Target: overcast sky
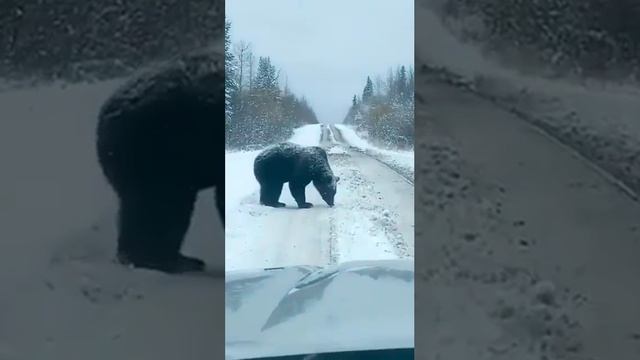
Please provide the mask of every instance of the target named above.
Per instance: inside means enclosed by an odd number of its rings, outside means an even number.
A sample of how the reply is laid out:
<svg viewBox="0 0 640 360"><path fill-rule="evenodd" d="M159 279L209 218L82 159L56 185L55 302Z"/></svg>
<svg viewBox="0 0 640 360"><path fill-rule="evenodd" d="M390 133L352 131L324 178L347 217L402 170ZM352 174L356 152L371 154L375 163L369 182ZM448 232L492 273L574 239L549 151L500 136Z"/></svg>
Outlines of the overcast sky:
<svg viewBox="0 0 640 360"><path fill-rule="evenodd" d="M252 43L255 56L270 56L274 65L286 73L289 86L295 94L305 96L314 109L320 122L341 122L346 114L354 94L361 95L367 75L381 75L385 78L389 68L401 65L414 65L414 0L226 0L226 18L232 22L231 39L234 44L241 40Z"/></svg>

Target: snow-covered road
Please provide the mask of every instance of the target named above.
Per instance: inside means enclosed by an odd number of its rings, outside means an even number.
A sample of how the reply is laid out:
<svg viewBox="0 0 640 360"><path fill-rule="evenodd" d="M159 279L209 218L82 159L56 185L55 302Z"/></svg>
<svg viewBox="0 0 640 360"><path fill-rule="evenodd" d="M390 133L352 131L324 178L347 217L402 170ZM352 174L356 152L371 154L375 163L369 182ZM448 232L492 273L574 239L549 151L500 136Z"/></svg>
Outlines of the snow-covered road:
<svg viewBox="0 0 640 360"><path fill-rule="evenodd" d="M417 196L418 205L416 236L427 241L420 244L416 269L422 282L428 282L429 298L417 290L416 327L421 334L432 334L426 346L438 344L438 351L443 358L512 359L539 359L542 353L552 359L634 359L640 354L638 335L640 331L640 260L639 205L592 165L521 119L472 94L435 80L419 84L418 91L426 103L417 105L417 117L426 120L417 122L418 144L418 182L422 187ZM442 342L451 334L440 327L445 321L458 340L445 347Z"/></svg>
<svg viewBox="0 0 640 360"><path fill-rule="evenodd" d="M297 131L292 141L305 145L319 145L327 149L330 163L335 174L340 177L335 207L329 208L322 200L311 184L306 189L307 199L316 206L310 209L298 209L285 184L280 201L287 204L286 208L276 209L258 205L258 186L253 176L252 165L257 152L231 153L227 155L227 184L236 183L231 187L227 186L227 199L240 199L236 203L227 201L226 248L226 271L232 270L297 265L324 265L352 260L413 257L413 185L403 176L388 166L347 143L341 133L351 129L311 125ZM244 197L236 196L240 191L244 191Z"/></svg>

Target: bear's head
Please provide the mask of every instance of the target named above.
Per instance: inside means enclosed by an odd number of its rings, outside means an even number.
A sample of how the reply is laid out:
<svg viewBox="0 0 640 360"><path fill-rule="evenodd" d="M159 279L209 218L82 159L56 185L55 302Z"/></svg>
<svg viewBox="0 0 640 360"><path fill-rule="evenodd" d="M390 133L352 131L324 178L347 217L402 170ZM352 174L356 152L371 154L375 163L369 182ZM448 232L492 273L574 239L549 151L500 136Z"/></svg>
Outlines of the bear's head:
<svg viewBox="0 0 640 360"><path fill-rule="evenodd" d="M337 183L340 179L339 177L331 174L327 174L327 175L320 177L313 182L315 187L318 191L323 199L330 207L334 207L334 201L335 195L337 191Z"/></svg>

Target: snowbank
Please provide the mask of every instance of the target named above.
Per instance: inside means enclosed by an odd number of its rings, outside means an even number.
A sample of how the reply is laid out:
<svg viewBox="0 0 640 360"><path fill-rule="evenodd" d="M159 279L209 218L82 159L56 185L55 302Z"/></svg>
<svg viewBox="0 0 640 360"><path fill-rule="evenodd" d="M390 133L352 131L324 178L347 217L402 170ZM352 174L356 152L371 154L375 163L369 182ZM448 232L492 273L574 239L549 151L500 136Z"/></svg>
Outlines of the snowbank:
<svg viewBox="0 0 640 360"><path fill-rule="evenodd" d="M253 174L253 163L255 158L262 150L250 151L227 152L225 155L225 207L226 211L237 206L244 197L249 195L258 189L259 185Z"/></svg>
<svg viewBox="0 0 640 360"><path fill-rule="evenodd" d="M365 140L358 136L354 129L348 126L341 124L336 124L335 126L340 132L345 141L351 145L378 158L389 165L401 169L403 173L408 174L413 178L414 170L414 151L395 151L378 148L370 144Z"/></svg>
<svg viewBox="0 0 640 360"><path fill-rule="evenodd" d="M354 129L348 126L340 124L336 124L335 127L340 130L341 134L346 141L352 146L356 147L362 150L371 150L375 148L366 142L365 140L359 137L356 133Z"/></svg>
<svg viewBox="0 0 640 360"><path fill-rule="evenodd" d="M321 136L321 125L317 124L312 124L303 126L294 130L294 134L289 141L303 146L318 146L320 142Z"/></svg>

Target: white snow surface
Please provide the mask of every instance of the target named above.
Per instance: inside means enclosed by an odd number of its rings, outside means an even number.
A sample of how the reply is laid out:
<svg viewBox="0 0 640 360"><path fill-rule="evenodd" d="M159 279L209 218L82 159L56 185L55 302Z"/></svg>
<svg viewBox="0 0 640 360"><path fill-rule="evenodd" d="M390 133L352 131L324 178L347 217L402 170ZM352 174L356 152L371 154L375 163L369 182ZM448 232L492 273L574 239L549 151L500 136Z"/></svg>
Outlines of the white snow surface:
<svg viewBox="0 0 640 360"><path fill-rule="evenodd" d="M309 124L296 129L294 129L294 133L289 141L298 144L302 146L315 146L319 145L321 136L321 126L318 124Z"/></svg>
<svg viewBox="0 0 640 360"><path fill-rule="evenodd" d="M244 197L259 189L259 185L253 174L253 165L255 158L262 150L256 150L254 151L227 151L225 155L225 218L228 219L231 214L231 210L235 209Z"/></svg>
<svg viewBox="0 0 640 360"><path fill-rule="evenodd" d="M346 150L344 148L340 147L332 147L331 149L327 151L329 155L330 154L337 155L348 154Z"/></svg>
<svg viewBox="0 0 640 360"><path fill-rule="evenodd" d="M117 203L98 166L95 148L95 131L98 108L121 81L60 87L52 86L0 92L0 162L3 168L0 184L0 281L4 289L0 294L0 360L32 359L189 359L222 358L222 334L216 334L223 319L222 276L173 276L151 271L129 269L111 262L115 251ZM214 266L222 267L221 240L223 232L213 200L213 192L203 192L197 203L193 221L184 246L184 252L201 257Z"/></svg>

